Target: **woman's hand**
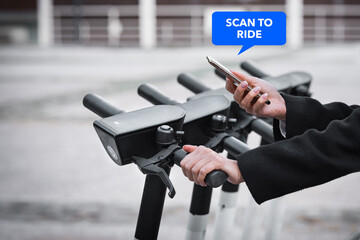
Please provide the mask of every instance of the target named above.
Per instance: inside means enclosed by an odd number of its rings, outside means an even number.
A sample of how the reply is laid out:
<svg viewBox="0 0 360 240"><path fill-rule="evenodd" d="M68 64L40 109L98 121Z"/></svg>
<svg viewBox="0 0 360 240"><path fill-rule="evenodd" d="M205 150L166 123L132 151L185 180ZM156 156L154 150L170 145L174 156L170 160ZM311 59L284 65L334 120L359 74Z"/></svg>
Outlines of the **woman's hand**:
<svg viewBox="0 0 360 240"><path fill-rule="evenodd" d="M239 105L242 108L248 113L260 117L266 117L275 118L281 120L286 120L286 107L285 102L283 98L279 93L275 87L266 81L255 77L249 76L236 72L232 71L243 82L236 87L231 79L226 79L226 88L229 92L233 94L235 100ZM259 99L254 98L259 92L263 93ZM253 89L249 92L246 91L249 84ZM266 105L265 103L268 98L271 102L270 105Z"/></svg>
<svg viewBox="0 0 360 240"><path fill-rule="evenodd" d="M180 165L182 168L184 174L189 180L194 182L199 185L206 186L204 179L208 173L214 170L221 170L227 173L228 177L228 181L234 184L238 184L244 181L238 166L237 161L228 159L222 156L210 149L203 146L198 146L200 147L189 145L184 145L183 148L186 151L190 153L181 161Z"/></svg>

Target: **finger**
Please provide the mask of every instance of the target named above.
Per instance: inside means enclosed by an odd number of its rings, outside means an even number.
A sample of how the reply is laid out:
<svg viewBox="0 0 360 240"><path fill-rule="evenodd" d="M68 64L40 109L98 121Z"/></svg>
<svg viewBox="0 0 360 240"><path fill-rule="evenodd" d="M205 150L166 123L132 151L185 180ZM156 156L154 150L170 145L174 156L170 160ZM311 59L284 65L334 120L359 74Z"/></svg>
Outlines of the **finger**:
<svg viewBox="0 0 360 240"><path fill-rule="evenodd" d="M210 162L211 162L211 158L204 156L201 160L197 161L197 162L193 167L191 170L193 176L191 177L193 178L195 183L202 186L206 186L205 182L200 183L198 180L198 177L200 170L201 169L207 164Z"/></svg>
<svg viewBox="0 0 360 240"><path fill-rule="evenodd" d="M248 83L245 81L241 83L236 89L233 96L235 100L240 106L241 108L242 106L242 104L241 103L246 95L247 95L247 89Z"/></svg>
<svg viewBox="0 0 360 240"><path fill-rule="evenodd" d="M183 151L184 150L189 153L190 153L196 150L197 148L197 146L189 145L184 145L183 147Z"/></svg>
<svg viewBox="0 0 360 240"><path fill-rule="evenodd" d="M232 71L231 72L235 75L242 81L246 81L251 85L258 85L258 78L243 74L238 72Z"/></svg>
<svg viewBox="0 0 360 240"><path fill-rule="evenodd" d="M225 86L226 90L233 94L234 94L235 90L236 90L236 86L235 86L233 81L227 78L226 80L226 84Z"/></svg>
<svg viewBox="0 0 360 240"><path fill-rule="evenodd" d="M253 106L253 112L256 116L260 116L262 115L261 112L262 114L262 109L266 106L265 103L268 98L268 93L266 93L262 94L259 98L255 103Z"/></svg>
<svg viewBox="0 0 360 240"><path fill-rule="evenodd" d="M183 174L191 181L194 181L192 172L192 168L194 164L190 161L186 163L182 169L183 170Z"/></svg>
<svg viewBox="0 0 360 240"><path fill-rule="evenodd" d="M182 169L184 170L186 164L190 161L191 161L192 158L194 158L194 154L191 155L189 154L185 156L181 162L180 160L180 165ZM189 153L190 153L194 152L197 148L197 146L189 145L184 145L182 149ZM184 173L185 175L185 173L183 170Z"/></svg>
<svg viewBox="0 0 360 240"><path fill-rule="evenodd" d="M184 159L180 162L180 166L184 175L187 177L188 175L188 167L190 166L189 163L190 161L191 163L191 158L192 158L191 154L187 154L189 155L186 155Z"/></svg>
<svg viewBox="0 0 360 240"><path fill-rule="evenodd" d="M231 70L232 73L236 76L242 81L247 81L246 76L245 74L239 72L233 71Z"/></svg>
<svg viewBox="0 0 360 240"><path fill-rule="evenodd" d="M197 175L197 177L196 181L202 186L206 186L207 185L205 181L205 177L206 177L208 173L212 172L214 170L220 169L216 161L212 161L210 162L209 162L200 169Z"/></svg>
<svg viewBox="0 0 360 240"><path fill-rule="evenodd" d="M201 151L197 151L195 150L199 148L197 147L196 147L194 152L191 153L186 156L180 163L183 173L190 181L193 181L192 173L192 169L195 164L201 159L201 153L198 153ZM195 146L190 146L193 147Z"/></svg>
<svg viewBox="0 0 360 240"><path fill-rule="evenodd" d="M252 113L253 109L252 108L254 104L257 100L255 97L257 96L257 95L261 90L260 86L256 86L244 97L241 103L241 104L245 109L247 112Z"/></svg>
<svg viewBox="0 0 360 240"><path fill-rule="evenodd" d="M193 171L193 178L194 180L198 185L205 186L207 185L204 180L206 175L206 173L204 177L201 177L199 178L199 173L202 168L210 163L210 162L217 161L219 155L212 150L203 146L199 146L199 147L198 151L202 158L197 165L193 167L195 168ZM198 178L199 179L201 180L199 182Z"/></svg>

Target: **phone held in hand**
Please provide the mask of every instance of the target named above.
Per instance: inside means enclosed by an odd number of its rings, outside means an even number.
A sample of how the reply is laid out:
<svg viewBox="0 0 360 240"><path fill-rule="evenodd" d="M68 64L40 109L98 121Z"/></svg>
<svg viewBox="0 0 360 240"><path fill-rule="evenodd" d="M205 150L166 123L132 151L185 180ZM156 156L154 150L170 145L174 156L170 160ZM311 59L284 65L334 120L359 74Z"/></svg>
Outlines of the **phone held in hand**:
<svg viewBox="0 0 360 240"><path fill-rule="evenodd" d="M227 68L220 63L214 59L208 56L206 56L207 59L209 63L225 75L226 75L227 78L231 79L234 83L234 85L238 86L242 81L234 74ZM257 99L264 93L260 92L254 97ZM247 88L247 90L248 92L252 90L252 87L248 85ZM268 99L265 103L269 105L270 103L270 101Z"/></svg>

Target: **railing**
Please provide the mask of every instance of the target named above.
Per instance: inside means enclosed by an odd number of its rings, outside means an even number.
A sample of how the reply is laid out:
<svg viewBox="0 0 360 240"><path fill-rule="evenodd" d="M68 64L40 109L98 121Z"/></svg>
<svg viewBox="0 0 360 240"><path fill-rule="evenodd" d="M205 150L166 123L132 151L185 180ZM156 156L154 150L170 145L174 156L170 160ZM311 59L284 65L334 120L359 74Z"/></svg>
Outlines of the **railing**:
<svg viewBox="0 0 360 240"><path fill-rule="evenodd" d="M139 46L139 26L138 5L122 5L118 6L110 5L86 5L82 6L68 5L54 5L55 39L55 43L60 44L93 44L115 46ZM211 12L218 10L277 11L285 11L285 5L244 5L222 6L200 5L159 5L156 7L157 15L157 46L202 46L211 44ZM304 16L304 41L308 43L322 44L333 42L341 42L360 41L360 5L305 5L303 14Z"/></svg>
<svg viewBox="0 0 360 240"><path fill-rule="evenodd" d="M319 44L323 44L329 42L360 41L360 5L310 5L304 7L304 40L308 42L313 42Z"/></svg>

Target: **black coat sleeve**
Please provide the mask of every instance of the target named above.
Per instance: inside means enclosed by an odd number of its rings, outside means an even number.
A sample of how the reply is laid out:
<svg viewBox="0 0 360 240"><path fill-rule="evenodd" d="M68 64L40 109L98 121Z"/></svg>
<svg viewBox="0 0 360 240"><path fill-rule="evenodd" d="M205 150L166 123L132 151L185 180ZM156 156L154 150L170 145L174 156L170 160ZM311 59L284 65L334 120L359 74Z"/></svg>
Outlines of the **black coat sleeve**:
<svg viewBox="0 0 360 240"><path fill-rule="evenodd" d="M350 107L340 103L335 103L328 105L315 105L314 102L310 109L303 109L303 105L296 109L287 112L287 135L290 139L257 148L238 156L238 165L246 183L255 200L259 203L296 191L324 183L353 172L360 171L360 109L355 106ZM304 117L292 118L301 115L302 111ZM305 99L305 101L313 102L313 99ZM318 111L313 109L318 107ZM292 103L287 102L287 105ZM304 113L305 110L309 112Z"/></svg>
<svg viewBox="0 0 360 240"><path fill-rule="evenodd" d="M286 94L282 94L283 98L284 98L287 110L286 117L286 138L288 139L294 136L301 135L307 130L313 128L319 130L324 130L328 125L331 121L343 119L347 117L351 114L354 109L359 107L355 105L349 106L343 103L339 102L335 102L323 105L318 101L314 99L307 97L292 96ZM279 130L279 121L274 118L274 137L276 141L284 139Z"/></svg>

